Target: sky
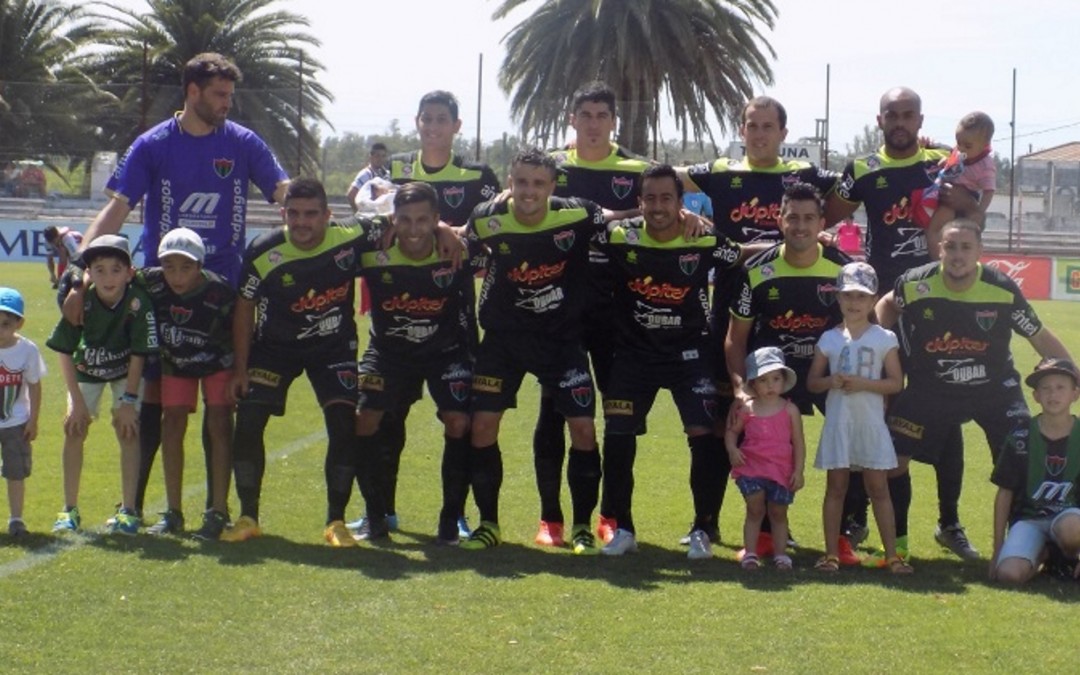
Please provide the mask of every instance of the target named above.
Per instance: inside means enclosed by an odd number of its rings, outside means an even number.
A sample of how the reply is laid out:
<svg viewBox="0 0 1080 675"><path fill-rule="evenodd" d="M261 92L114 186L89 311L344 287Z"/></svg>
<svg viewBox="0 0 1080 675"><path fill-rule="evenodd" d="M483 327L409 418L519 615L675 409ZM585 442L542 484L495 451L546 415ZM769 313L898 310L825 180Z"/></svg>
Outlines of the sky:
<svg viewBox="0 0 1080 675"><path fill-rule="evenodd" d="M868 125L874 125L881 94L899 84L915 89L923 99L924 134L951 144L958 119L975 109L985 111L996 121L995 151L1009 157L1013 70L1017 71L1015 156L1080 139L1080 53L1073 45L1080 20L1080 4L1072 0L1031 0L1021 3L980 0L906 0L900 3L871 0L773 0L780 14L774 28L763 32L776 54L773 85L759 85L756 92L781 100L788 112L789 142L815 133L815 119L826 117L826 71L829 67L829 146L843 150ZM383 133L396 118L404 129L411 127L419 96L433 88L454 91L461 103L462 133L475 137L480 110L480 133L485 143L518 128L510 116L508 98L497 86L497 72L503 58L502 38L542 0L533 0L505 21L491 21L497 0L279 0L276 7L308 17L311 31L322 43L314 52L325 69L318 78L336 97L324 110L334 128L323 135ZM117 4L144 10L146 0L119 0ZM681 137L671 122L661 126L665 138ZM483 54L482 90L478 107L478 61ZM724 135L718 128L713 130L722 148Z"/></svg>

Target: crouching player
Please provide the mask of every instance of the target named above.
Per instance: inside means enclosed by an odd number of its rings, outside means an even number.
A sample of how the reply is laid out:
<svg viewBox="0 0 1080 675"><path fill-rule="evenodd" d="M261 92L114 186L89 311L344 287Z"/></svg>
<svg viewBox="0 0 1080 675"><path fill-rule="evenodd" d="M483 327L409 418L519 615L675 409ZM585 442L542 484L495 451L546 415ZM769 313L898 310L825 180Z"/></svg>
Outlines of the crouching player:
<svg viewBox="0 0 1080 675"><path fill-rule="evenodd" d="M472 314L466 304L472 297L473 272L469 264L457 270L437 253L436 232L439 220L437 192L427 183L414 182L400 187L395 195L393 220L397 243L386 251L368 252L361 256L361 273L372 295L372 320L369 343L359 365L357 422L358 472L368 516L357 537L364 540L388 537L387 510L386 495L382 487L390 467L379 450L375 435L386 410L407 410L415 391L426 381L446 434L442 463L443 504L438 523L437 544L455 545L459 542L458 517L463 511L469 487L468 411L472 374L472 358L469 348ZM340 521L331 522L326 531L326 539L333 546L351 546L355 541Z"/></svg>
<svg viewBox="0 0 1080 675"><path fill-rule="evenodd" d="M233 357L232 316L237 292L223 277L203 268L206 252L201 236L191 229L179 228L169 231L162 239L157 252L161 266L143 269L136 276L153 300L161 345L163 426L162 451L167 507L160 520L147 531L152 534L180 534L184 529L182 506L182 481L184 465L184 440L190 413L195 411L200 380L207 411L205 418L211 445L208 467L211 508L205 510L202 527L194 534L199 539L218 540L228 520L227 501L231 469L231 408L227 393Z"/></svg>

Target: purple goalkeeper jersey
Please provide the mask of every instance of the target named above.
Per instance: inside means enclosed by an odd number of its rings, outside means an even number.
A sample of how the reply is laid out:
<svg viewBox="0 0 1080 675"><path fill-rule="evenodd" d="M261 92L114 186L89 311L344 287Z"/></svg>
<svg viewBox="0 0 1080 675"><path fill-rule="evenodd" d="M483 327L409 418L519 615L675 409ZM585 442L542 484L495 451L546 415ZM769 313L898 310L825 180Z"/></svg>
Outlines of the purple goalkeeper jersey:
<svg viewBox="0 0 1080 675"><path fill-rule="evenodd" d="M208 135L194 136L183 131L177 115L153 127L136 139L122 158L106 187L107 193L123 196L133 209L145 195L144 245L146 266L158 266L157 249L162 236L173 228L186 227L199 232L206 246L205 266L235 284L238 279L245 242L245 223L249 181L254 183L268 200L272 201L276 185L289 178L265 142L251 130L229 121Z"/></svg>

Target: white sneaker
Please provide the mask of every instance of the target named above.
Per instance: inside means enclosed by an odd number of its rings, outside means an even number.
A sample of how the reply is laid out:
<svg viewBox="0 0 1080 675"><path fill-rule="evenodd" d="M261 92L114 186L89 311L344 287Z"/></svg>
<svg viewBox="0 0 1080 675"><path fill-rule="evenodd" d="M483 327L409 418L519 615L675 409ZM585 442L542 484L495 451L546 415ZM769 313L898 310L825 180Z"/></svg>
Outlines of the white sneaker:
<svg viewBox="0 0 1080 675"><path fill-rule="evenodd" d="M693 531L690 535L689 549L687 555L688 559L693 560L709 559L713 557L713 553L709 536L701 529Z"/></svg>
<svg viewBox="0 0 1080 675"><path fill-rule="evenodd" d="M637 546L635 534L625 529L619 528L616 531L611 541L602 548L600 552L605 555L612 556L619 556L637 551Z"/></svg>

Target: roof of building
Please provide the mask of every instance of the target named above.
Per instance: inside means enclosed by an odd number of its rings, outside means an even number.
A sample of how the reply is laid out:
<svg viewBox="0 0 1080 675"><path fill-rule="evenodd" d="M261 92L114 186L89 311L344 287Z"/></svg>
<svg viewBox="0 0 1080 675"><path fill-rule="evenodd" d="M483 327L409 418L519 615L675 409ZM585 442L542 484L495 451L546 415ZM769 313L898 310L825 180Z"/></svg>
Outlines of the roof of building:
<svg viewBox="0 0 1080 675"><path fill-rule="evenodd" d="M1040 161L1067 162L1080 162L1080 142L1070 142L1021 156L1017 161L1022 162L1027 160Z"/></svg>

